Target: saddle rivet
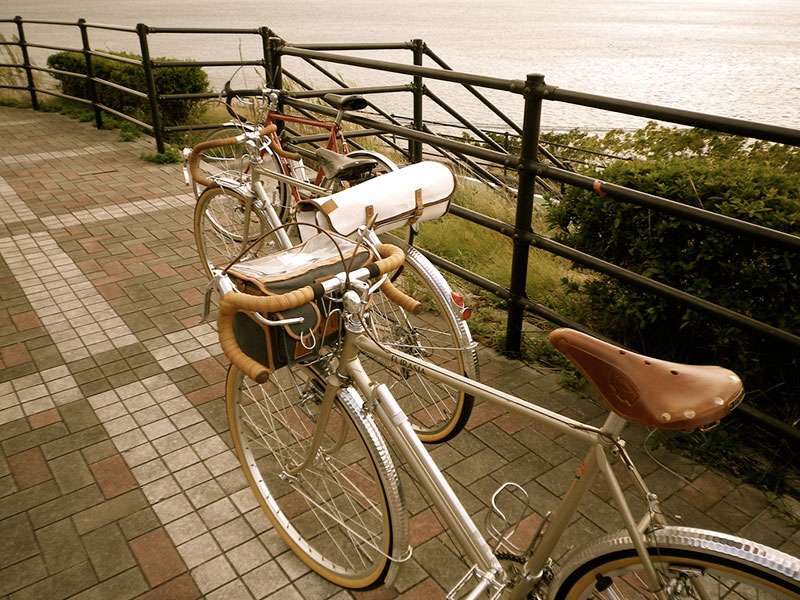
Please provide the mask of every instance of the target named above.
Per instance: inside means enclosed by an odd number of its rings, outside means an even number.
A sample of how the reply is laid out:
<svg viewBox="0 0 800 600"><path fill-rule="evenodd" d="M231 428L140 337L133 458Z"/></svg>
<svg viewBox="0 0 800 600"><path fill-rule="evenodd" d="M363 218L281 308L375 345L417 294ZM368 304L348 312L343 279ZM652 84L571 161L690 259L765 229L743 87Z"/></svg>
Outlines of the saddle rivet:
<svg viewBox="0 0 800 600"><path fill-rule="evenodd" d="M712 401L715 405L720 406L724 405L725 402L723 398L717 396L712 398Z"/></svg>
<svg viewBox="0 0 800 600"><path fill-rule="evenodd" d="M666 412L665 412L661 414L661 420L666 423L670 421L671 421L671 417L670 413Z"/></svg>
<svg viewBox="0 0 800 600"><path fill-rule="evenodd" d="M696 416L696 412L692 409L686 409L683 414L684 414L684 417L690 419L695 417Z"/></svg>

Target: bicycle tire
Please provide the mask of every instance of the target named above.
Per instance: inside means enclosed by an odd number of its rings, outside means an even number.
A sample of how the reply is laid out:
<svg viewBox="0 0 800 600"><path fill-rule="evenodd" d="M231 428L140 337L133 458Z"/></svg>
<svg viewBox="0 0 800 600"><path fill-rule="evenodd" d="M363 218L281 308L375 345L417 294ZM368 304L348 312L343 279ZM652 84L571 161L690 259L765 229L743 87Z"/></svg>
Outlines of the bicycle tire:
<svg viewBox="0 0 800 600"><path fill-rule="evenodd" d="M207 176L226 176L232 180L241 182L246 179L250 168L244 158L247 154L243 142L233 145L214 148L204 150L200 155L199 168ZM261 178L261 182L282 222L292 217L291 210L294 205L294 200L287 185L272 178L266 176ZM243 131L255 131L254 127L248 124L235 124L231 123L211 131L203 141L222 139L238 136ZM269 147L265 145L261 152L261 158L267 169L281 173L285 172L281 161Z"/></svg>
<svg viewBox="0 0 800 600"><path fill-rule="evenodd" d="M409 314L380 294L373 295L373 306L369 312L368 323L371 334L384 344L405 353L422 358L471 379L478 379L478 367L477 354L466 322L461 318L451 297L452 290L440 272L416 248L405 246L406 262L399 272L391 277L394 285L423 304L425 310L418 316ZM449 440L460 432L468 421L475 400L472 396L426 378L415 371L362 354L362 362L375 381L386 384L408 416L420 439L428 444Z"/></svg>
<svg viewBox="0 0 800 600"><path fill-rule="evenodd" d="M373 176L377 176L398 170L397 164L389 158L382 154L374 151L366 150L353 150L346 155L355 158L359 157L366 158L370 158L376 161L378 164L372 171Z"/></svg>
<svg viewBox="0 0 800 600"><path fill-rule="evenodd" d="M721 533L683 527L664 527L650 536L646 546L661 579L659 583L666 598L706 597L715 600L723 597L732 600L736 598L800 598L800 560L777 550L748 540ZM604 537L565 560L565 566L551 588L553 600L575 600L594 597L597 584L620 600L631 598L655 598L655 594L648 590L646 577L638 574L644 568L626 531ZM692 596L689 592L696 593L700 585L708 596ZM680 583L692 582L681 589Z"/></svg>
<svg viewBox="0 0 800 600"><path fill-rule="evenodd" d="M398 478L386 446L372 418L362 414L360 398L353 392L340 390L325 432L325 438L312 465L290 476L285 470L301 463L306 455L324 385L316 370L306 366L296 365L278 369L263 386L252 382L233 366L229 370L226 393L227 413L236 450L248 482L265 513L281 536L302 561L318 574L339 586L355 589L374 587L393 577L399 563L388 556L405 555L408 550L408 516L402 501Z"/></svg>
<svg viewBox="0 0 800 600"><path fill-rule="evenodd" d="M242 252L244 233L246 197L237 191L221 187L205 189L196 203L194 215L194 231L197 248L201 263L206 276L211 277L211 269L225 267ZM270 229L258 211L252 209L250 216L250 224L248 234L248 245ZM265 239L249 251L249 256L254 256L268 247L274 247L274 241Z"/></svg>

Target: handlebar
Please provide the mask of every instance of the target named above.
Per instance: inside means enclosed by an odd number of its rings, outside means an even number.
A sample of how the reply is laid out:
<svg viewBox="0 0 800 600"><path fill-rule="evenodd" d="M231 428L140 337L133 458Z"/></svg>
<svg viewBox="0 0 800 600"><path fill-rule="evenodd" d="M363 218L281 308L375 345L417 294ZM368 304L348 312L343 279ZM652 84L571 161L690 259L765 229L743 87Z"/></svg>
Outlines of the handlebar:
<svg viewBox="0 0 800 600"><path fill-rule="evenodd" d="M194 146L188 156L188 166L192 179L201 185L207 187L213 187L217 185L214 181L203 175L198 168L200 158L202 151L214 148L229 146L244 142L250 137L256 136L265 138L275 132L278 129L274 123L253 132L246 132L240 135L227 138L203 141ZM275 153L289 160L299 160L301 157L297 154L285 151L276 146L272 148Z"/></svg>
<svg viewBox="0 0 800 600"><path fill-rule="evenodd" d="M236 341L234 331L234 318L237 312L273 313L286 311L320 298L327 293L342 288L347 278L347 273L341 273L329 279L283 294L272 296L256 296L235 291L229 288L219 300L218 320L218 332L220 344L226 356L239 370L258 383L265 383L270 375L268 369L244 353ZM389 244L378 244L375 249L384 257L349 274L350 279L374 278L399 268L405 260L404 252L396 246ZM420 303L406 295L387 281L380 287L388 299L411 313L419 313L422 308Z"/></svg>

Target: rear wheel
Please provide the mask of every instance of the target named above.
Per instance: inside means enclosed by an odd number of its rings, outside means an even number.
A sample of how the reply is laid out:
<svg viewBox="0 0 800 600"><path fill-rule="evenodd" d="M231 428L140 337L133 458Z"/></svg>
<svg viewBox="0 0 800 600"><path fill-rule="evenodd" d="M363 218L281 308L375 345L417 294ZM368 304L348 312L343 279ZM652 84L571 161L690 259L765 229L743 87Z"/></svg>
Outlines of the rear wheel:
<svg viewBox="0 0 800 600"><path fill-rule="evenodd" d="M399 482L384 442L371 418L362 414L358 397L344 389L339 390L316 455L308 466L296 470L306 459L319 416L324 383L313 368L297 365L278 369L263 386L253 382L232 366L227 379L227 411L234 443L248 481L264 511L285 541L308 566L322 576L338 585L350 588L363 588L381 584L396 564L388 558L405 554L408 547L407 514L400 499Z"/></svg>
<svg viewBox="0 0 800 600"><path fill-rule="evenodd" d="M452 298L450 286L434 266L416 249L407 247L405 265L391 277L395 286L423 304L424 310L418 316L408 313L379 293L373 296L373 306L367 316L371 333L385 345L445 368L455 373L474 379L478 377L477 356L466 322L462 319ZM408 416L421 441L430 443L444 441L453 437L464 427L470 415L474 400L472 396L431 380L410 369L362 354L361 359L374 381L386 384Z"/></svg>
<svg viewBox="0 0 800 600"><path fill-rule="evenodd" d="M731 600L784 599L800 597L800 560L768 547L743 539L715 532L679 527L666 527L656 533L648 543L647 549L657 573L658 581L654 583L645 573L644 566L627 534L618 534L606 537L578 552L572 560L568 559L552 589L554 600L578 600L592 598L609 598L617 600L661 598L676 599Z"/></svg>

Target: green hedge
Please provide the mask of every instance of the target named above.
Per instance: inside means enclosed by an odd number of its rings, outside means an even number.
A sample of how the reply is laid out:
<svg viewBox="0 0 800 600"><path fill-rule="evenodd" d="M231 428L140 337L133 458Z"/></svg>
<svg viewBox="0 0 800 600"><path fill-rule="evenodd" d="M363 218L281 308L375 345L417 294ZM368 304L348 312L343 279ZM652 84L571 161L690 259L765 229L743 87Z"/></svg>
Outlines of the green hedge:
<svg viewBox="0 0 800 600"><path fill-rule="evenodd" d="M199 67L164 67L153 70L156 89L159 94L200 93L208 90L208 79L206 73ZM146 93L147 87L143 66L125 63L101 57L92 57L92 64L95 77ZM139 97L103 84L96 84L98 99L100 103L145 122L152 123L148 99ZM168 100L160 102L159 108L163 126L185 124L197 100ZM86 74L86 62L82 53L74 52L62 52L48 56L47 63L50 68L69 72ZM62 91L67 95L89 99L88 83L81 78L56 73L54 77L61 82ZM140 56L119 52L110 53L132 59L141 60Z"/></svg>
<svg viewBox="0 0 800 600"><path fill-rule="evenodd" d="M573 187L550 209L549 220L561 232L558 238L572 247L790 332L800 335L800 254L685 221ZM800 416L797 392L800 387L800 353L666 300L602 276L583 283L579 318L608 336L648 354L684 362L724 364L742 375L749 393L748 399L770 414L790 424ZM708 157L704 150L684 158L658 159L614 162L600 175L604 180L774 229L800 235L800 177L795 169L786 168L797 156L786 154L784 149L744 143L721 159Z"/></svg>

